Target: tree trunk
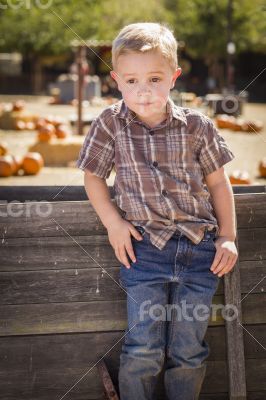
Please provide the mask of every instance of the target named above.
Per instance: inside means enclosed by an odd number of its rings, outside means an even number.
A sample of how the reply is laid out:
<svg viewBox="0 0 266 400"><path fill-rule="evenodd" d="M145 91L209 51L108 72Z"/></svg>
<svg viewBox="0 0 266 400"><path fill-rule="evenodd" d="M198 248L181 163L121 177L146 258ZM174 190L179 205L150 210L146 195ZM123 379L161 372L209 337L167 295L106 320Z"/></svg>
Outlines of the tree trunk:
<svg viewBox="0 0 266 400"><path fill-rule="evenodd" d="M32 58L32 84L33 94L37 95L42 93L43 85L42 66L41 59L39 56L35 55Z"/></svg>

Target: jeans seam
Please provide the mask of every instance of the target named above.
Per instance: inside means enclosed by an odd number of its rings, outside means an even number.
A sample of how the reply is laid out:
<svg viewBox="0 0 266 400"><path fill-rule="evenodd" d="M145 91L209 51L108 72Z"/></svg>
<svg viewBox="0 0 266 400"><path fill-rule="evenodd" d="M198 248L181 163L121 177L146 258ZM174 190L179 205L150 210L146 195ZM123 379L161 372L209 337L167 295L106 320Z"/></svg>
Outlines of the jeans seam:
<svg viewBox="0 0 266 400"><path fill-rule="evenodd" d="M174 327L173 328L174 324L175 318L173 317L174 313L171 312L171 318L173 318L173 320L170 319L170 330L168 338L168 343L166 343L167 356L169 354L170 348L172 342ZM176 285L174 292L173 298L171 304L172 305L176 303L176 299L179 287L179 285Z"/></svg>
<svg viewBox="0 0 266 400"><path fill-rule="evenodd" d="M176 276L177 264L176 259L177 261L177 256L179 251L179 247L181 236L182 238L182 232L178 238L177 248L175 256L175 260L174 271L174 277Z"/></svg>
<svg viewBox="0 0 266 400"><path fill-rule="evenodd" d="M159 323L159 330L158 328L159 334L159 339L162 339L162 338L166 322L167 321L162 320L158 321ZM167 289L168 285L168 284L166 281L164 284L164 288ZM164 339L163 341L165 342L165 338L163 338Z"/></svg>

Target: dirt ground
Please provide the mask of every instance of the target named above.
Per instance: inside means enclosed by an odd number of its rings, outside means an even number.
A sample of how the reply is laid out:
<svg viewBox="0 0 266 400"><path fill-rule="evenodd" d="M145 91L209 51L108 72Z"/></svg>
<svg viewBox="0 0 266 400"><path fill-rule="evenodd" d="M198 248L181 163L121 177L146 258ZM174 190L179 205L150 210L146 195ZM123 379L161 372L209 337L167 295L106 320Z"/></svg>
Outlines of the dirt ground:
<svg viewBox="0 0 266 400"><path fill-rule="evenodd" d="M266 179L262 179L258 177L258 164L261 159L266 156L266 108L264 104L256 104L248 103L244 105L242 117L250 120L254 119L263 121L264 127L262 133L248 133L234 132L227 130L220 130L220 132L235 155L235 159L225 166L226 171L229 173L236 169L244 170L249 173L253 185L257 185L266 184ZM74 167L63 168L48 167L44 167L40 173L36 176L24 176L4 178L0 178L0 185L63 185L83 185L83 172ZM40 97L30 96L0 96L0 102L7 102L23 98L26 102L26 109L31 112L37 113L41 116L54 115L59 115L68 119L74 114L76 114L76 108L69 105L48 105L49 97L44 96ZM26 153L28 147L36 142L36 132L24 131L8 131L0 130L0 142L6 142L12 154L22 155ZM94 117L100 113L103 107L93 107L89 106L84 109L84 114ZM112 185L114 178L114 174L112 174L106 183ZM86 127L84 133L89 129Z"/></svg>

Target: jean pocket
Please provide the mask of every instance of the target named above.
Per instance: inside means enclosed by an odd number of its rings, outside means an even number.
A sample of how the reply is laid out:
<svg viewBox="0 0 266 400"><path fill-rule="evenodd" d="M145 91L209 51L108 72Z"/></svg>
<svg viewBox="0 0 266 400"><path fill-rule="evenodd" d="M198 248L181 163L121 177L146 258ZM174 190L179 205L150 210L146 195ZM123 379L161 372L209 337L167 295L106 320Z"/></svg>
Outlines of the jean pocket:
<svg viewBox="0 0 266 400"><path fill-rule="evenodd" d="M141 226L134 226L137 231L143 236L141 237L144 237L146 232L144 228ZM132 240L138 240L136 239L135 238L132 234Z"/></svg>
<svg viewBox="0 0 266 400"><path fill-rule="evenodd" d="M207 243L213 245L215 248L216 232L214 231L206 231L204 234L204 236L201 241L200 243L205 244L203 243Z"/></svg>

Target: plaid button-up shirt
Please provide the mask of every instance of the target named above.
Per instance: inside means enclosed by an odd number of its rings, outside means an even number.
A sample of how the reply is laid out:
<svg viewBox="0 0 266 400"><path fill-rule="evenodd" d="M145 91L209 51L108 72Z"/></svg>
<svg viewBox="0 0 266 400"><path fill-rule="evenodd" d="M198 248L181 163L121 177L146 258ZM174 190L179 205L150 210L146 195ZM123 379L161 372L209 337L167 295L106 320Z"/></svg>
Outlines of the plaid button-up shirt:
<svg viewBox="0 0 266 400"><path fill-rule="evenodd" d="M176 230L180 231L196 244L203 238L205 229L219 229L209 193L204 183L204 176L213 172L234 158L233 154L211 120L203 114L192 109L176 106L170 97L166 104L167 119L152 128L139 120L135 113L126 106L125 102L121 100L105 109L98 117L94 119L81 149L77 165L82 170L87 169L103 179L108 178L114 166L116 173L114 185L115 193L115 201L122 214L123 218L129 221L135 226L142 226L149 235L152 244L161 250Z"/></svg>

